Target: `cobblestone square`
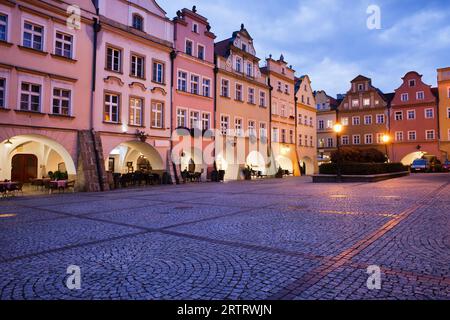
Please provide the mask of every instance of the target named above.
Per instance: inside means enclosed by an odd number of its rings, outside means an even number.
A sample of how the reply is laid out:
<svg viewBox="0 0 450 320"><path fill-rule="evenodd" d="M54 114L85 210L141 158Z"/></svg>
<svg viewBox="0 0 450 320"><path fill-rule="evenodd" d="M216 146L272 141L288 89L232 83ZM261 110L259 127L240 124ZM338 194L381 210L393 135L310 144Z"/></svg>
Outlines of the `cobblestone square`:
<svg viewBox="0 0 450 320"><path fill-rule="evenodd" d="M343 184L313 184L308 177L241 182L193 184L113 191L105 193L57 194L39 197L20 197L0 200L0 299L200 299L204 300L229 299L450 299L450 174L419 174L372 184L363 183ZM69 290L66 285L69 265L81 267L81 290ZM381 290L369 290L367 267L373 265L381 267Z"/></svg>

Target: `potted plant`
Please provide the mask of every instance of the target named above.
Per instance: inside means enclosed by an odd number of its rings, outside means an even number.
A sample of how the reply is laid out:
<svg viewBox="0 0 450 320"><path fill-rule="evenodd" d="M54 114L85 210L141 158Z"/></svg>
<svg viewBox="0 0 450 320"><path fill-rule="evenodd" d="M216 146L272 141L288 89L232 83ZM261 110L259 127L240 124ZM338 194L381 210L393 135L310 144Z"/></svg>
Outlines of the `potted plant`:
<svg viewBox="0 0 450 320"><path fill-rule="evenodd" d="M245 180L251 180L252 176L252 168L251 170L250 166L246 166L242 171L244 175Z"/></svg>
<svg viewBox="0 0 450 320"><path fill-rule="evenodd" d="M277 172L275 176L276 178L281 179L283 178L284 172L282 168L280 167L279 167Z"/></svg>

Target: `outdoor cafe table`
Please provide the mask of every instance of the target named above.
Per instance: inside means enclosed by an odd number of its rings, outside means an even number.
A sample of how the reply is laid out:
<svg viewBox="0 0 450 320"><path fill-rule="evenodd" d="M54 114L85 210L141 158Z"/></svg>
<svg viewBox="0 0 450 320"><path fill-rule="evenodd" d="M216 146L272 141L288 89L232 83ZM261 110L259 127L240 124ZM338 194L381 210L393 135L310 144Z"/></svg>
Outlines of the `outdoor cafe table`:
<svg viewBox="0 0 450 320"><path fill-rule="evenodd" d="M10 187L12 186L18 185L18 182L0 182L0 185L5 186L8 188L12 188Z"/></svg>
<svg viewBox="0 0 450 320"><path fill-rule="evenodd" d="M61 188L66 188L68 181L66 180L59 180L57 181L51 181L51 183L55 185L58 189Z"/></svg>

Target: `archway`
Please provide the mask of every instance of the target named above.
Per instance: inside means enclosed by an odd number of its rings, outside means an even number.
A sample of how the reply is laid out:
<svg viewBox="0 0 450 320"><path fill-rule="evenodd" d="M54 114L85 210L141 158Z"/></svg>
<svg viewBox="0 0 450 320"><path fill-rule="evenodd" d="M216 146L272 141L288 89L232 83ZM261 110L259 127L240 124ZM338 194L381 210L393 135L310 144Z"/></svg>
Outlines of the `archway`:
<svg viewBox="0 0 450 320"><path fill-rule="evenodd" d="M314 164L313 160L309 157L306 156L302 158L300 162L300 167L303 175L313 175L315 172Z"/></svg>
<svg viewBox="0 0 450 320"><path fill-rule="evenodd" d="M76 166L69 152L59 143L45 136L32 134L13 136L7 140L0 143L0 180L13 180L17 179L21 182L29 182L30 179L37 178L47 177L49 172L54 172L59 171L68 174L69 179L76 179Z"/></svg>
<svg viewBox="0 0 450 320"><path fill-rule="evenodd" d="M278 156L276 160L277 164L277 170L279 166L282 170L289 171L291 174L294 170L294 166L291 160L285 156Z"/></svg>
<svg viewBox="0 0 450 320"><path fill-rule="evenodd" d="M408 166L412 164L414 160L419 159L420 159L427 154L426 152L418 151L417 152L413 152L408 154L402 158L401 163L404 165Z"/></svg>
<svg viewBox="0 0 450 320"><path fill-rule="evenodd" d="M157 150L147 143L138 141L123 142L111 151L105 164L108 171L115 173L119 173L123 174L128 173L132 173L136 171L146 172L155 171L165 171L164 162Z"/></svg>
<svg viewBox="0 0 450 320"><path fill-rule="evenodd" d="M246 161L246 165L251 167L253 171L258 171L265 175L267 174L267 165L266 161L264 157L260 152L256 151L251 151L247 157Z"/></svg>

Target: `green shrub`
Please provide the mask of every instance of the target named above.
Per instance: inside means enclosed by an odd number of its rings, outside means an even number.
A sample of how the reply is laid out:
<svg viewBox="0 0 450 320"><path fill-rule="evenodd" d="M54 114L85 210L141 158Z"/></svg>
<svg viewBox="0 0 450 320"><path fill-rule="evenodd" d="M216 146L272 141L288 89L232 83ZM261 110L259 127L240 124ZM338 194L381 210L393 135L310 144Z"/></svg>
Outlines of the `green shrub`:
<svg viewBox="0 0 450 320"><path fill-rule="evenodd" d="M407 167L400 163L350 163L348 162L341 165L341 174L346 175L367 175L380 174L401 172L408 171L408 167ZM337 174L337 165L334 163L328 163L326 164L322 164L319 168L320 174Z"/></svg>
<svg viewBox="0 0 450 320"><path fill-rule="evenodd" d="M331 160L333 163L337 163L340 157L342 162L365 163L382 163L386 162L386 155L382 152L377 149L373 148L363 149L359 148L345 147L341 148L340 152L334 151L331 155Z"/></svg>

